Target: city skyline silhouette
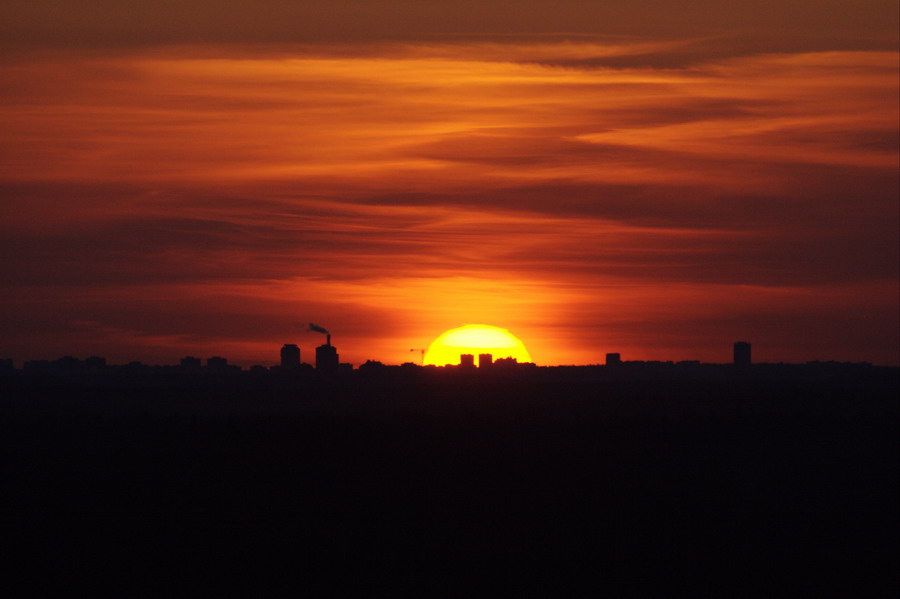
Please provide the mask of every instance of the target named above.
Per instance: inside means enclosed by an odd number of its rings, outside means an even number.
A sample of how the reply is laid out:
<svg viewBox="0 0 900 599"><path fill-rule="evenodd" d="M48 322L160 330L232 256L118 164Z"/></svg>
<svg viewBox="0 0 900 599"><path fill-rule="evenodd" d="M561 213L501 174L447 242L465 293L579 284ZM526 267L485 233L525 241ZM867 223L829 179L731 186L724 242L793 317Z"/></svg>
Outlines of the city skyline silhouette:
<svg viewBox="0 0 900 599"><path fill-rule="evenodd" d="M279 0L3 0L0 7L0 550L9 597L380 597L827 597L879 599L900 594L900 434L900 4L895 0L493 0L343 0L334 3Z"/></svg>
<svg viewBox="0 0 900 599"><path fill-rule="evenodd" d="M552 591L628 592L639 579L647 589L701 588L732 596L853 588L859 596L886 596L896 587L896 507L900 494L888 475L899 466L900 369L862 363L746 364L746 346L735 343L735 364L632 362L612 352L604 365L543 367L472 356L463 365L448 367L367 363L353 370L300 363L295 346L272 348L282 361L276 368L237 369L222 356L183 359L177 366L108 365L101 359L64 359L15 371L0 362L0 449L5 457L3 529L12 586L39 595L59 587L180 594L188 576L203 586L218 584L276 594L298 588L348 588L402 568L415 564L416 577L401 576L400 584L423 589L437 583L468 589L495 583ZM38 566L54 577L18 576ZM180 574L159 577L160 568Z"/></svg>
<svg viewBox="0 0 900 599"><path fill-rule="evenodd" d="M146 364L136 361L120 364L108 364L105 357L93 356L82 359L69 355L52 360L25 360L20 367L10 358L0 359L0 376L20 373L37 377L68 375L109 375L130 376L163 375L233 375L248 373L257 377L266 374L277 376L309 376L315 373L331 377L345 377L391 372L400 376L416 371L448 371L462 374L478 372L483 376L496 375L526 377L539 370L546 372L549 379L560 377L565 378L573 372L582 371L585 376L613 377L652 380L666 375L698 380L755 374L764 378L775 373L785 376L831 373L846 376L875 372L898 372L897 367L881 366L866 362L812 361L802 364L755 362L751 359L752 344L745 341L735 342L732 347L732 358L729 362L707 363L696 360L627 360L618 352L606 354L604 363L546 366L489 353L461 353L455 363L423 365L408 361L401 364L386 364L374 358L357 365L340 362L337 348L331 342L331 335L323 329L316 331L327 335L325 343L314 348L312 363L301 360L304 354L298 344L289 343L282 345L271 365L255 364L247 368L229 363L229 358L217 355L204 359L193 356L182 357L177 364Z"/></svg>

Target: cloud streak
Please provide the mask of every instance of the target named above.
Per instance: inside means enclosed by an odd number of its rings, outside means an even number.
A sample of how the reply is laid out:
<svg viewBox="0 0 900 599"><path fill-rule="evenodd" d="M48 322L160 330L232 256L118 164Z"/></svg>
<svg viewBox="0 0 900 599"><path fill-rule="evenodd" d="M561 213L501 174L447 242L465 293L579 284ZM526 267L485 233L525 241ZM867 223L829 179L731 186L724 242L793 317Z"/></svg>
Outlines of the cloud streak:
<svg viewBox="0 0 900 599"><path fill-rule="evenodd" d="M58 352L50 337L94 339L100 353L119 329L174 357L224 345L246 360L266 360L259 348L280 346L299 314L330 323L348 347L340 353L352 361L409 359L403 352L460 323L487 322L513 330L543 363L599 361L601 353L627 347L629 357L727 359L722 349L737 337L765 338L769 359L860 359L896 363L898 135L897 53L880 51L803 52L703 59L685 67L602 65L604 59L660 55L698 46L691 41L589 41L427 43L286 47L243 54L233 47L145 48L112 57L37 55L0 64L6 91L0 95L0 189L4 197L2 299L18 316L4 316L10 354ZM791 315L819 343L797 343L801 331L782 324ZM867 346L852 330L870 331ZM549 313L559 326L542 327ZM890 326L857 326L861 320Z"/></svg>

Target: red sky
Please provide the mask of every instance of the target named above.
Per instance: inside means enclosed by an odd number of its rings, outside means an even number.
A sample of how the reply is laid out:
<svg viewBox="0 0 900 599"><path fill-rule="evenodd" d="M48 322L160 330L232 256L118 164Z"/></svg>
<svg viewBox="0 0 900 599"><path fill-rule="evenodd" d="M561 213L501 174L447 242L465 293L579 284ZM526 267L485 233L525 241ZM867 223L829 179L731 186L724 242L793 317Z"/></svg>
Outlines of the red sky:
<svg viewBox="0 0 900 599"><path fill-rule="evenodd" d="M728 361L734 340L752 341L755 361L863 360L898 364L899 92L897 2L694 2L692 12L678 12L667 2L477 2L349 1L311 9L288 1L240 2L73 3L8 1L0 9L3 55L0 66L0 190L4 217L0 223L0 357L25 359L98 354L117 362L174 363L181 355L224 355L241 364L274 363L281 343L298 342L307 362L322 338L301 326L313 321L331 329L343 361L400 363L447 329L473 322L505 327L523 340L538 364L598 363L611 350L631 359Z"/></svg>

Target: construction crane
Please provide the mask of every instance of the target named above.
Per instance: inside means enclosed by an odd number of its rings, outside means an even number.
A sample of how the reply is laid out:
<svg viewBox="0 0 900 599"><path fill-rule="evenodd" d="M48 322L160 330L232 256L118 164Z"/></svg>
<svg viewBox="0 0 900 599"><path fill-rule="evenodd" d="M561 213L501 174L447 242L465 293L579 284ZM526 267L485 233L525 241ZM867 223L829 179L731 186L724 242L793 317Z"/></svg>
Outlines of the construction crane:
<svg viewBox="0 0 900 599"><path fill-rule="evenodd" d="M423 366L424 364L424 354L426 350L425 348L413 348L408 350L411 352L420 352L421 362Z"/></svg>

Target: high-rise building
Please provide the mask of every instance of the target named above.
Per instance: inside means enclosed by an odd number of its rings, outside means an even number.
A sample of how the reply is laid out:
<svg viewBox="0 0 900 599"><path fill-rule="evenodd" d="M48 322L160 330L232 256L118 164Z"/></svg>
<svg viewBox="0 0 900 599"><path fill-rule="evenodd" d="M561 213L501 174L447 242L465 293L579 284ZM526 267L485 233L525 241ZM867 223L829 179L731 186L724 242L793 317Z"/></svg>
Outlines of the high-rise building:
<svg viewBox="0 0 900 599"><path fill-rule="evenodd" d="M287 369L294 370L299 368L300 364L300 348L295 344L284 344L280 351L280 364L283 369Z"/></svg>
<svg viewBox="0 0 900 599"><path fill-rule="evenodd" d="M621 353L606 353L606 365L608 366L621 364Z"/></svg>
<svg viewBox="0 0 900 599"><path fill-rule="evenodd" d="M735 366L742 367L749 367L751 364L751 346L750 342L740 341L733 344L733 362Z"/></svg>
<svg viewBox="0 0 900 599"><path fill-rule="evenodd" d="M473 354L460 354L460 366L468 368L474 368L475 363Z"/></svg>
<svg viewBox="0 0 900 599"><path fill-rule="evenodd" d="M479 368L490 368L493 363L493 358L492 354L484 353L483 354L479 354L478 359L478 364Z"/></svg>
<svg viewBox="0 0 900 599"><path fill-rule="evenodd" d="M324 371L334 371L338 369L339 363L339 356L335 347L330 344L330 335L328 335L326 344L321 345L316 348L316 369Z"/></svg>

